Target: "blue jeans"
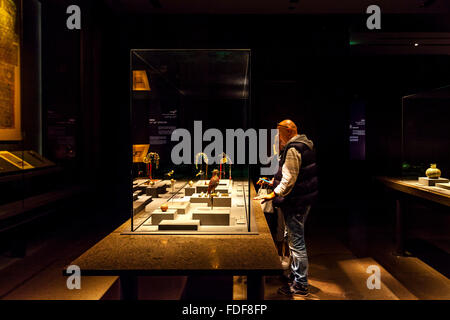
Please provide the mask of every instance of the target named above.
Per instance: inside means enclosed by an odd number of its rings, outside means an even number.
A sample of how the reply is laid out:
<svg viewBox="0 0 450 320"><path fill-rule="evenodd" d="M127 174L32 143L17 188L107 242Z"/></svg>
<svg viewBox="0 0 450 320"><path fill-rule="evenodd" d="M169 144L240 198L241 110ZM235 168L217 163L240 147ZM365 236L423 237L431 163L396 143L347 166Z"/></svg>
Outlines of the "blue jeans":
<svg viewBox="0 0 450 320"><path fill-rule="evenodd" d="M306 220L312 206L307 206L302 208L291 208L287 210L283 210L285 221L285 228L290 251L291 261L291 273L294 277L294 283L302 285L308 285L308 260L306 248L305 237L304 238L305 224Z"/></svg>

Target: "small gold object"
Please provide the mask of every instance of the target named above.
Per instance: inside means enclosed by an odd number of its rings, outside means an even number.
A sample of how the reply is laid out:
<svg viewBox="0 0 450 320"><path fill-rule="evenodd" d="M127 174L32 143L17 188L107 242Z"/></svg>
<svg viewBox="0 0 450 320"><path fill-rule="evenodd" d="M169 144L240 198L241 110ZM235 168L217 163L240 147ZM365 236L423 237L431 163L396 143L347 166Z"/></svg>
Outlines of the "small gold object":
<svg viewBox="0 0 450 320"><path fill-rule="evenodd" d="M169 171L171 172L166 173L167 176L170 177L174 174L174 170Z"/></svg>
<svg viewBox="0 0 450 320"><path fill-rule="evenodd" d="M199 159L201 156L206 166L206 171L205 169L206 178L208 175L208 158L206 154L204 153L198 153L195 157L195 163L196 169L198 169ZM202 171L201 169L200 171ZM203 174L202 172L201 174Z"/></svg>
<svg viewBox="0 0 450 320"><path fill-rule="evenodd" d="M147 154L149 148L149 144L143 144L141 145L133 145L133 161L134 163L143 162L144 159Z"/></svg>
<svg viewBox="0 0 450 320"><path fill-rule="evenodd" d="M195 161L196 169L198 169L199 158L202 157L205 163L208 164L208 158L206 154L204 153L198 153L195 158Z"/></svg>
<svg viewBox="0 0 450 320"><path fill-rule="evenodd" d="M0 158L2 158L11 164L22 170L30 169L34 168L32 165L15 155L7 151L0 151Z"/></svg>
<svg viewBox="0 0 450 320"><path fill-rule="evenodd" d="M160 208L162 212L167 212L168 208L168 204L166 203L165 203L161 205Z"/></svg>
<svg viewBox="0 0 450 320"><path fill-rule="evenodd" d="M144 157L143 162L146 163L155 163L156 169L160 168L159 167L159 163L160 157L158 153L154 152L150 152Z"/></svg>
<svg viewBox="0 0 450 320"><path fill-rule="evenodd" d="M440 178L441 174L441 170L436 167L436 164L432 164L431 163L430 168L427 169L425 174L426 174L427 177L431 179L436 179Z"/></svg>
<svg viewBox="0 0 450 320"><path fill-rule="evenodd" d="M225 178L225 165L228 164L229 174L229 179L231 179L231 169L232 163L231 159L226 153L222 153L221 157L220 162L223 166L223 168L220 174L220 177L218 178L222 179L222 173L224 178Z"/></svg>
<svg viewBox="0 0 450 320"><path fill-rule="evenodd" d="M188 182L190 183L188 183L190 187L192 187L194 183L192 180L190 181Z"/></svg>

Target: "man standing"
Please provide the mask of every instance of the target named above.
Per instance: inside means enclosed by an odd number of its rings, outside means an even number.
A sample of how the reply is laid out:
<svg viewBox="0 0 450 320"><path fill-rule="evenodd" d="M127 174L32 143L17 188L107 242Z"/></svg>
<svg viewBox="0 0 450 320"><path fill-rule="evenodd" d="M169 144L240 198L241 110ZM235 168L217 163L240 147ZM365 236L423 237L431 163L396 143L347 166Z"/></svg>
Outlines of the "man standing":
<svg viewBox="0 0 450 320"><path fill-rule="evenodd" d="M318 192L318 184L316 158L313 142L307 138L304 134L299 135L295 123L290 120L284 120L278 124L280 149L279 168L273 179L274 192L266 196L255 198L258 200L266 201L273 200L273 205L280 208L283 213L286 225L291 261L290 269L291 269L290 279L293 280L286 286L280 288L278 292L285 295L304 296L308 295L308 259L306 249L304 234L304 230L306 219L310 211L312 205L317 200Z"/></svg>

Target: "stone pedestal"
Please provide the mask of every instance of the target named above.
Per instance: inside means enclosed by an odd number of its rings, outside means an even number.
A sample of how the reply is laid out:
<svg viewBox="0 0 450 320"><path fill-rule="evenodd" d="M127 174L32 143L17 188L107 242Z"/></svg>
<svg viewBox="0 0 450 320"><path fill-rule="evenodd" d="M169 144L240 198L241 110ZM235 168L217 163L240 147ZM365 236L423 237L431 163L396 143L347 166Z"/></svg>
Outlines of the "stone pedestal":
<svg viewBox="0 0 450 320"><path fill-rule="evenodd" d="M435 186L436 183L448 183L449 181L449 179L442 178L432 179L434 178L423 177L419 177L419 183L426 186Z"/></svg>
<svg viewBox="0 0 450 320"><path fill-rule="evenodd" d="M436 186L444 189L450 190L450 183L436 183Z"/></svg>
<svg viewBox="0 0 450 320"><path fill-rule="evenodd" d="M171 231L181 231L179 230L188 231L197 231L199 226L200 226L200 221L198 220L183 221L171 220L163 220L158 226L159 231L160 230Z"/></svg>
<svg viewBox="0 0 450 320"><path fill-rule="evenodd" d="M166 190L167 186L167 183L163 181L161 181L152 186L147 186L145 190L146 194L149 195L150 195L155 198L159 197L160 194L164 194L168 191Z"/></svg>
<svg viewBox="0 0 450 320"><path fill-rule="evenodd" d="M232 205L232 198L228 196L229 197L215 197L214 196L212 200L209 196L201 197L197 193L193 195L192 195L190 199L191 204L192 203L207 203L208 206L211 206L211 201L215 201L214 202L214 207L231 207Z"/></svg>
<svg viewBox="0 0 450 320"><path fill-rule="evenodd" d="M159 225L162 221L167 220L175 220L177 217L177 210L175 209L169 209L165 212L161 212L163 211L161 209L157 209L152 213L151 218L151 225Z"/></svg>
<svg viewBox="0 0 450 320"><path fill-rule="evenodd" d="M190 202L193 203L209 203L211 201L209 197L209 196L200 197L200 194L198 193L194 193L190 198Z"/></svg>
<svg viewBox="0 0 450 320"><path fill-rule="evenodd" d="M208 185L197 185L196 188L196 193L206 192L204 193L206 193L208 189Z"/></svg>
<svg viewBox="0 0 450 320"><path fill-rule="evenodd" d="M186 214L190 206L190 202L181 202L173 201L175 202L169 201L168 203L169 209L176 209L178 214Z"/></svg>
<svg viewBox="0 0 450 320"><path fill-rule="evenodd" d="M143 210L146 206L147 205L152 201L152 197L151 196L147 196L141 195L143 196L138 196L136 200L134 201L133 202L133 213L136 214Z"/></svg>
<svg viewBox="0 0 450 320"><path fill-rule="evenodd" d="M229 226L230 224L230 209L203 209L198 209L193 211L192 216L194 220L199 220L201 225L210 226L214 225Z"/></svg>
<svg viewBox="0 0 450 320"><path fill-rule="evenodd" d="M185 196L191 196L195 193L196 189L197 188L193 187L187 186L189 187L185 187Z"/></svg>
<svg viewBox="0 0 450 320"><path fill-rule="evenodd" d="M215 197L212 199L213 203L213 207L231 207L232 205L232 201L231 197ZM207 206L211 206L211 201L209 201Z"/></svg>

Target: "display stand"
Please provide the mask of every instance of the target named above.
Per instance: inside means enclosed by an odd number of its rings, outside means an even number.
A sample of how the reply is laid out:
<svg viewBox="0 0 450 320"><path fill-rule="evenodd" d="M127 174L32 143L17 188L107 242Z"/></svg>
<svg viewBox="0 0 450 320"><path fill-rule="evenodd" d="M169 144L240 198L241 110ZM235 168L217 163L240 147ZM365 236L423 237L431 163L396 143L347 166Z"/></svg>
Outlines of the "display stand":
<svg viewBox="0 0 450 320"><path fill-rule="evenodd" d="M419 183L426 186L434 186L438 183L448 183L449 181L449 179L443 178L433 178L423 177L419 177Z"/></svg>
<svg viewBox="0 0 450 320"><path fill-rule="evenodd" d="M190 206L190 202L186 202L174 201L173 202L169 202L168 205L169 209L173 209L177 210L177 213L180 214L186 214L189 209Z"/></svg>
<svg viewBox="0 0 450 320"><path fill-rule="evenodd" d="M192 216L193 220L199 220L201 225L211 225L218 226L216 225L229 226L230 224L230 209L219 209L213 208L215 209L205 208L199 208L193 211Z"/></svg>
<svg viewBox="0 0 450 320"><path fill-rule="evenodd" d="M196 188L194 187L187 186L186 188L185 186L185 196L191 196L196 192Z"/></svg>
<svg viewBox="0 0 450 320"><path fill-rule="evenodd" d="M151 225L158 225L164 220L175 220L177 217L177 210L175 209L169 209L165 212L164 213L161 209L157 209L152 213L151 218Z"/></svg>
<svg viewBox="0 0 450 320"><path fill-rule="evenodd" d="M159 230L166 231L193 231L197 230L200 225L200 221L198 220L181 221L169 220L164 220L160 222L158 226Z"/></svg>
<svg viewBox="0 0 450 320"><path fill-rule="evenodd" d="M450 190L450 183L436 183L436 185L437 187L445 189Z"/></svg>
<svg viewBox="0 0 450 320"><path fill-rule="evenodd" d="M141 211L144 210L147 205L152 201L152 197L151 196L147 196L143 195L142 196L138 196L136 200L134 201L133 202L133 212L136 213Z"/></svg>

